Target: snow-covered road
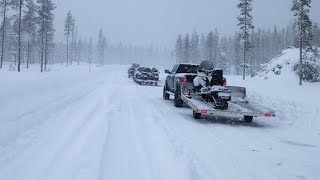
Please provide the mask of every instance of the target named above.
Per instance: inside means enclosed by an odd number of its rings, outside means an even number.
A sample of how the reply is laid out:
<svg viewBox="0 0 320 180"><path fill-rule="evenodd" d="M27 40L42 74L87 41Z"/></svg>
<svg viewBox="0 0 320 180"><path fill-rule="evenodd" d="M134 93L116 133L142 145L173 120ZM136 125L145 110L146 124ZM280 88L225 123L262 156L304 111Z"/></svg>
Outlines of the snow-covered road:
<svg viewBox="0 0 320 180"><path fill-rule="evenodd" d="M49 73L41 77L37 74L20 77L0 77L0 98L1 102L0 117L0 180L19 180L23 179L34 180L147 180L251 180L278 180L308 179L315 180L320 179L320 147L319 106L311 111L313 120L306 120L310 125L300 126L291 119L284 119L292 116L281 114L281 118L269 119L257 119L251 126L238 119L224 118L208 118L204 120L197 121L192 118L192 111L186 107L177 110L171 101L163 101L162 96L162 87L139 86L126 77L126 66L108 66L101 70L90 73L67 72ZM303 110L293 102L284 104L281 108L281 103L272 101L272 93L264 95L256 89L251 89L257 101L268 99L269 105L277 105L276 110L296 107L296 111ZM235 78L230 77L230 83L242 83ZM301 115L297 112L291 112L297 115Z"/></svg>

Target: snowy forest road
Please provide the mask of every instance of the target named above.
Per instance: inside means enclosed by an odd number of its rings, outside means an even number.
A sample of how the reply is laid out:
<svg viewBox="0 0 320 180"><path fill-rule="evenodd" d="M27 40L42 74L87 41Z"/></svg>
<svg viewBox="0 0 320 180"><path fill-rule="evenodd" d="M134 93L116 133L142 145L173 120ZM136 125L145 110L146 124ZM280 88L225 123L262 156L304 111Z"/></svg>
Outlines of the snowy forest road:
<svg viewBox="0 0 320 180"><path fill-rule="evenodd" d="M320 134L319 127L302 127L288 124L284 119L257 119L254 123L249 125L238 119L226 118L209 118L199 121L193 119L191 109L184 107L180 109L175 108L172 101L166 101L162 99L162 87L139 86L126 77L126 67L120 66L108 66L99 72L87 73L76 73L64 72L17 83L0 79L3 87L0 91L0 100L6 104L1 104L0 123L0 180L19 180L23 179L38 180L105 180L109 179L120 180L189 180L264 179L318 179L320 175L319 169L320 163L317 158L320 153Z"/></svg>

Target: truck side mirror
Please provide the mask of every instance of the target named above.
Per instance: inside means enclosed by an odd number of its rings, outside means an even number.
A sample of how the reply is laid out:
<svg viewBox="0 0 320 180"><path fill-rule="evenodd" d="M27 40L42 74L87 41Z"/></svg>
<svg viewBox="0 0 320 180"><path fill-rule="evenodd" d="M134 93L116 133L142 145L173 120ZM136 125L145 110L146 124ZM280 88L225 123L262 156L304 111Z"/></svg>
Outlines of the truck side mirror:
<svg viewBox="0 0 320 180"><path fill-rule="evenodd" d="M165 70L165 72L166 74L170 74L170 71L169 70Z"/></svg>

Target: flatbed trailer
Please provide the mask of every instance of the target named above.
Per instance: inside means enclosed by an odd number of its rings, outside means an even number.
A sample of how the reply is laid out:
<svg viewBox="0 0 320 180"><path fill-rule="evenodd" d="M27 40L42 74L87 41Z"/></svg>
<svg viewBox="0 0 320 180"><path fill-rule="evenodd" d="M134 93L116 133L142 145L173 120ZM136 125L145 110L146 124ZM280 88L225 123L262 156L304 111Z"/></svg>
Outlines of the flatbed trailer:
<svg viewBox="0 0 320 180"><path fill-rule="evenodd" d="M202 115L217 116L240 116L244 117L244 121L248 122L252 122L253 117L275 117L275 111L271 109L250 101L246 99L246 90L244 87L230 86L226 86L231 92L231 101L228 102L228 109L224 110L216 109L211 106L206 102L203 101L202 97L194 93L190 93L190 89L194 87L192 83L182 83L181 88L181 100L190 107L193 111L193 117L196 119L200 119Z"/></svg>

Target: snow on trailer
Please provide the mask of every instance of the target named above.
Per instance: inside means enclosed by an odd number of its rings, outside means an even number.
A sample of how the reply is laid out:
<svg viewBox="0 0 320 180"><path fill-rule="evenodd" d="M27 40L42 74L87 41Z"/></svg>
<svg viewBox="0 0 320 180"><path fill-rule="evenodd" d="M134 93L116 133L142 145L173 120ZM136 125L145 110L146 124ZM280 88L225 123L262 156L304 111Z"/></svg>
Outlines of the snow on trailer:
<svg viewBox="0 0 320 180"><path fill-rule="evenodd" d="M271 109L250 101L246 99L246 88L242 87L232 86L226 86L231 92L231 101L227 102L229 103L228 109L224 110L216 109L211 106L207 103L203 101L203 100L200 96L193 93L189 90L193 88L193 83L182 83L181 88L181 98L193 111L193 117L196 119L200 119L202 115L219 116L244 116L244 121L248 122L252 122L253 117L275 117L275 111Z"/></svg>

